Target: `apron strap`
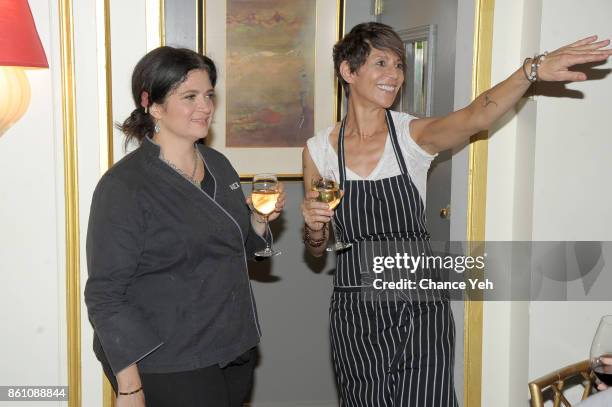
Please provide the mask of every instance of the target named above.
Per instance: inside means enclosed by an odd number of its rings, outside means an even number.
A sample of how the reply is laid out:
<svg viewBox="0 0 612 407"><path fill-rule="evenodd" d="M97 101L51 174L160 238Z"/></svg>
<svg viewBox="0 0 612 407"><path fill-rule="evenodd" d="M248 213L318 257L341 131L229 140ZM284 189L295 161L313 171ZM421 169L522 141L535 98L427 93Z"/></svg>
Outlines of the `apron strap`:
<svg viewBox="0 0 612 407"><path fill-rule="evenodd" d="M393 119L390 110L386 109L385 114L387 126L394 152L402 175L407 175L408 173L407 167L404 158L402 154ZM344 151L344 136L346 120L346 115L342 120L339 132L337 150L338 148L338 156L339 182L342 186L346 178L345 154Z"/></svg>
<svg viewBox="0 0 612 407"><path fill-rule="evenodd" d="M395 155L401 171L402 175L407 175L408 173L407 166L404 159L399 143L393 119L390 110L386 109L386 115L387 125Z"/></svg>
<svg viewBox="0 0 612 407"><path fill-rule="evenodd" d="M339 132L337 149L338 151L338 157L339 181L339 185L342 186L346 178L345 158L344 151L344 134L346 119L346 115L342 120Z"/></svg>

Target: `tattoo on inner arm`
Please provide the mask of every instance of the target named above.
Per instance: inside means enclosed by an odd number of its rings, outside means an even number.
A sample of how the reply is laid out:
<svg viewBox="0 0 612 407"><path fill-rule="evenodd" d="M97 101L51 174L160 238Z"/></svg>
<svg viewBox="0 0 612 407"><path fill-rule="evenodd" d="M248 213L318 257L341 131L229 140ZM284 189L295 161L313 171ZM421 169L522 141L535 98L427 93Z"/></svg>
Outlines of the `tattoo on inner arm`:
<svg viewBox="0 0 612 407"><path fill-rule="evenodd" d="M485 94L485 99L483 103L483 107L487 107L491 104L495 105L495 107L498 107L498 104L493 100L492 100L488 94Z"/></svg>

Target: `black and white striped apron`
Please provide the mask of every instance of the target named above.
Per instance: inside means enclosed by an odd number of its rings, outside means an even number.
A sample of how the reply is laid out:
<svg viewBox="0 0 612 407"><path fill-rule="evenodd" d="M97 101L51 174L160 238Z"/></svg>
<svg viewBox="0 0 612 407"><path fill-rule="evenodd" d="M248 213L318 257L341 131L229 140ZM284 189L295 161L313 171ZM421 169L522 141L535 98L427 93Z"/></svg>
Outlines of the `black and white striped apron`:
<svg viewBox="0 0 612 407"><path fill-rule="evenodd" d="M342 406L376 407L380 406L441 407L457 406L453 383L454 341L455 327L449 303L446 299L404 300L385 294L385 298L369 299L363 295L362 245L373 242L394 245L402 241L410 241L412 249L424 253L430 252L424 205L419 193L408 172L397 137L391 114L388 110L386 116L390 139L402 174L378 180L346 180L344 148L344 120L340 129L338 143L338 161L341 187L345 193L333 219L343 239L353 243L353 248L338 253L333 293L330 309L330 324L332 355Z"/></svg>

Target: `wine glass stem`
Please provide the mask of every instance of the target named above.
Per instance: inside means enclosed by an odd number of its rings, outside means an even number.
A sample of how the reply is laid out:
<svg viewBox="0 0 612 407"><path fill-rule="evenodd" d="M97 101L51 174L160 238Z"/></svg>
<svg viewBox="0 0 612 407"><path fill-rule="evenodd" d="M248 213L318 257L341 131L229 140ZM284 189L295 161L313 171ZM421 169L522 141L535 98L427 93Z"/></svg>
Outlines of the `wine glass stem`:
<svg viewBox="0 0 612 407"><path fill-rule="evenodd" d="M334 219L332 217L331 222L332 228L332 232L334 237L334 241L337 243L340 242L338 238L338 234Z"/></svg>
<svg viewBox="0 0 612 407"><path fill-rule="evenodd" d="M268 252L272 251L271 250L271 244L270 246L271 237L271 229L269 232L268 221L268 216L264 216L265 224L264 236L266 236L266 234L269 234L268 239L265 239L266 243L266 247L265 251Z"/></svg>

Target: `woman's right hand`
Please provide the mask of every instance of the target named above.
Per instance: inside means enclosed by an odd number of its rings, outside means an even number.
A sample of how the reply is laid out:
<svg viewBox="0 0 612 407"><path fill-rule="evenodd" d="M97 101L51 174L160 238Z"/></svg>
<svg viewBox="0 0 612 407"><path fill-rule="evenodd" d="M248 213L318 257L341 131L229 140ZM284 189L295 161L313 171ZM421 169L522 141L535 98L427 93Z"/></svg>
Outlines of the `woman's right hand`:
<svg viewBox="0 0 612 407"><path fill-rule="evenodd" d="M128 393L135 391L140 388L142 388L142 384L137 364L132 364L117 373L116 377L118 385L118 392ZM145 400L144 391L140 390L135 393L126 395L117 394L115 406L118 407L145 407Z"/></svg>
<svg viewBox="0 0 612 407"><path fill-rule="evenodd" d="M143 391L138 391L140 392L130 395L119 395L116 399L115 407L146 407L144 393Z"/></svg>
<svg viewBox="0 0 612 407"><path fill-rule="evenodd" d="M312 231L319 231L329 222L334 214L327 203L317 201L318 193L319 192L313 191L306 192L304 200L302 204L302 213L306 224Z"/></svg>

